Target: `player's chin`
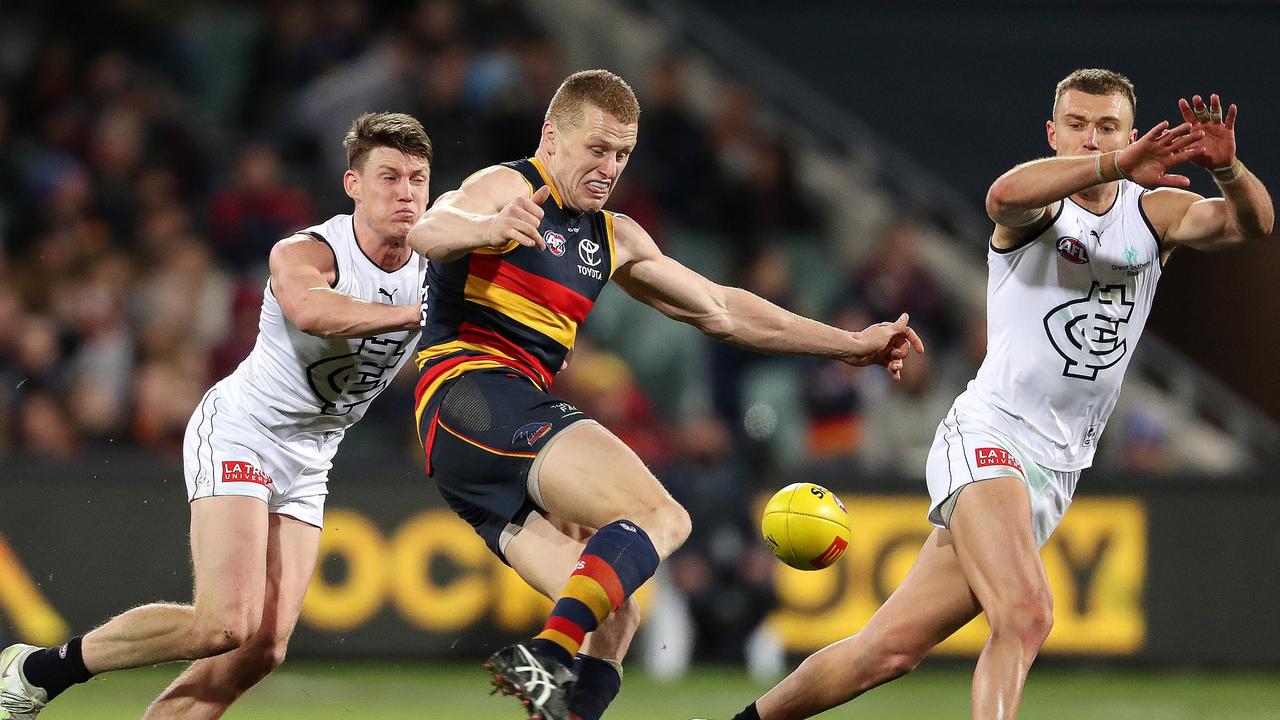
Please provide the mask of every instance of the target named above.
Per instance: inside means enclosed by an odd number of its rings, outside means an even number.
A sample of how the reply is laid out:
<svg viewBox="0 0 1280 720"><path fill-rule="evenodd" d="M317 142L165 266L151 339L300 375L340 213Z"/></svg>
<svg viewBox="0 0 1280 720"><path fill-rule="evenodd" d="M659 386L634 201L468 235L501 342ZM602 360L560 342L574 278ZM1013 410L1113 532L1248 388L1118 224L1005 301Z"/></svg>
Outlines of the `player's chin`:
<svg viewBox="0 0 1280 720"><path fill-rule="evenodd" d="M601 210L608 200L609 195L599 196L593 194L589 194L581 198L579 206L583 212L596 212Z"/></svg>
<svg viewBox="0 0 1280 720"><path fill-rule="evenodd" d="M415 219L407 219L403 216L398 216L389 223L390 234L396 237L406 237L415 224Z"/></svg>

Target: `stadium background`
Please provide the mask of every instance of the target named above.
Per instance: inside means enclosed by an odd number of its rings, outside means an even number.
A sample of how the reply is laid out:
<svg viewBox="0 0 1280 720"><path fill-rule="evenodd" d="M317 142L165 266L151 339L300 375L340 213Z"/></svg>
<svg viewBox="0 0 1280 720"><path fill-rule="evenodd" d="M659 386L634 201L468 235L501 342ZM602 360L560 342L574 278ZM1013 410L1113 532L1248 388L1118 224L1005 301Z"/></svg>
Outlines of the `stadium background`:
<svg viewBox="0 0 1280 720"><path fill-rule="evenodd" d="M741 285L792 308L852 327L909 310L931 349L900 387L836 365L761 357L714 345L615 294L603 299L559 387L626 439L693 513L697 534L646 594L649 613L615 717L727 716L751 698L789 660L857 628L902 575L923 533L922 458L938 417L981 359L982 192L1003 168L1044 153L1042 128L1055 80L1079 65L1113 65L1136 81L1141 128L1172 115L1178 95L1218 91L1241 106L1240 155L1268 182L1280 154L1264 135L1280 103L1267 89L1280 13L1272 3L970 3L809 3L801 14L772 3L579 1L164 3L119 0L98 4L6 3L0 50L0 641L54 642L134 603L190 596L179 448L188 415L208 384L232 369L253 343L268 248L279 237L350 207L340 187L342 130L362 110L397 109L418 115L436 144L432 196L450 190L473 168L531 153L545 103L564 74L579 67L608 66L631 80L642 100L641 146L611 205L638 218L670 253L721 281ZM1148 336L1081 500L1045 553L1057 597L1055 633L1031 680L1024 717L1271 717L1280 688L1280 633L1273 618L1280 574L1266 552L1280 545L1280 493L1271 482L1280 394L1273 361L1280 335L1274 319L1276 247L1266 244L1214 256L1177 257L1167 272ZM511 717L510 706L483 698L483 678L468 665L498 643L526 632L544 607L488 556L421 477L408 409L412 377L403 377L348 437L333 476L325 555L286 671L228 717L324 717L359 710L365 717ZM776 566L755 538L754 515L762 493L799 478L838 487L853 511L855 542L839 570L802 576ZM961 716L980 628L972 628L914 676L872 694L831 717ZM134 718L175 669L104 678L67 694L49 718Z"/></svg>

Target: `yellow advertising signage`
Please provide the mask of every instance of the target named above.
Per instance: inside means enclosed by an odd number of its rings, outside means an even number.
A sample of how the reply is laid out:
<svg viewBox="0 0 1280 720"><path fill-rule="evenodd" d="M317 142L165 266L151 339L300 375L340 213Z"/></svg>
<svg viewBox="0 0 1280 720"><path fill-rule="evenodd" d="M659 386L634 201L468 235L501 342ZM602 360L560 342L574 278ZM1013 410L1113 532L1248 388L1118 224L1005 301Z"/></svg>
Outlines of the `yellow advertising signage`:
<svg viewBox="0 0 1280 720"><path fill-rule="evenodd" d="M1054 596L1054 628L1044 648L1047 653L1131 654L1139 650L1144 642L1146 626L1142 602L1147 563L1146 509L1140 500L1124 498L1079 498L1072 504L1063 522L1043 549L1042 556ZM788 651L807 653L857 632L900 583L932 529L924 520L928 503L924 497L846 497L853 537L843 558L833 568L818 572L801 572L779 565L777 586L783 605L771 618ZM937 647L939 653L972 654L982 650L990 630L981 616Z"/></svg>
<svg viewBox="0 0 1280 720"><path fill-rule="evenodd" d="M387 606L393 607L400 618L414 627L433 632L446 632L488 622L505 631L518 632L540 625L551 610L551 602L524 583L515 572L493 556L469 525L445 509L428 509L408 518L388 538L366 517L349 509L327 509L325 528L321 536L320 558L337 557L346 569L338 578L327 578L319 566L305 597L301 621L316 629L335 631L359 628ZM429 570L433 562L447 564L448 571L435 578ZM643 607L647 591L643 589L636 597Z"/></svg>
<svg viewBox="0 0 1280 720"><path fill-rule="evenodd" d="M69 634L67 623L47 601L25 570L16 555L10 548L4 537L0 535L0 610L9 617L19 636L24 641L40 645L52 646L64 642Z"/></svg>

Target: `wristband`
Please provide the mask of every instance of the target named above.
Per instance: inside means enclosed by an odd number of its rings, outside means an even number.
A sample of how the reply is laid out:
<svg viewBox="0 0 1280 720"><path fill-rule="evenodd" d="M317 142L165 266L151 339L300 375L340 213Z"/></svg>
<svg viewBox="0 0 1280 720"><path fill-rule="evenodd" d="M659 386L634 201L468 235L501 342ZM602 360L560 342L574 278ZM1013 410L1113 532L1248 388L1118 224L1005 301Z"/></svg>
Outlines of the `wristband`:
<svg viewBox="0 0 1280 720"><path fill-rule="evenodd" d="M1244 166L1237 158L1229 166L1218 168L1211 168L1210 173L1218 184L1223 185L1231 184L1237 181L1243 172Z"/></svg>
<svg viewBox="0 0 1280 720"><path fill-rule="evenodd" d="M1119 164L1118 158L1119 152L1117 151L1112 154L1114 166L1119 179L1130 180Z"/></svg>
<svg viewBox="0 0 1280 720"><path fill-rule="evenodd" d="M1102 174L1101 167L1101 154L1094 154L1094 166L1096 178L1099 183L1104 182L1105 180Z"/></svg>

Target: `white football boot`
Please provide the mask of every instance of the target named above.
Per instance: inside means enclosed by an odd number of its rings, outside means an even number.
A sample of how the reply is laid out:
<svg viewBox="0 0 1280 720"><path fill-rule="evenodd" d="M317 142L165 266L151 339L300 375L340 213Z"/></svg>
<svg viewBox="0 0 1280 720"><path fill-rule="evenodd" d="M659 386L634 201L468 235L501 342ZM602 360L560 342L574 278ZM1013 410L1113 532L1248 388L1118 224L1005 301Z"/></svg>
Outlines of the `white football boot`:
<svg viewBox="0 0 1280 720"><path fill-rule="evenodd" d="M27 656L40 648L32 645L14 644L0 652L0 720L34 720L47 703L47 694L44 689L31 685L25 678L22 668Z"/></svg>

